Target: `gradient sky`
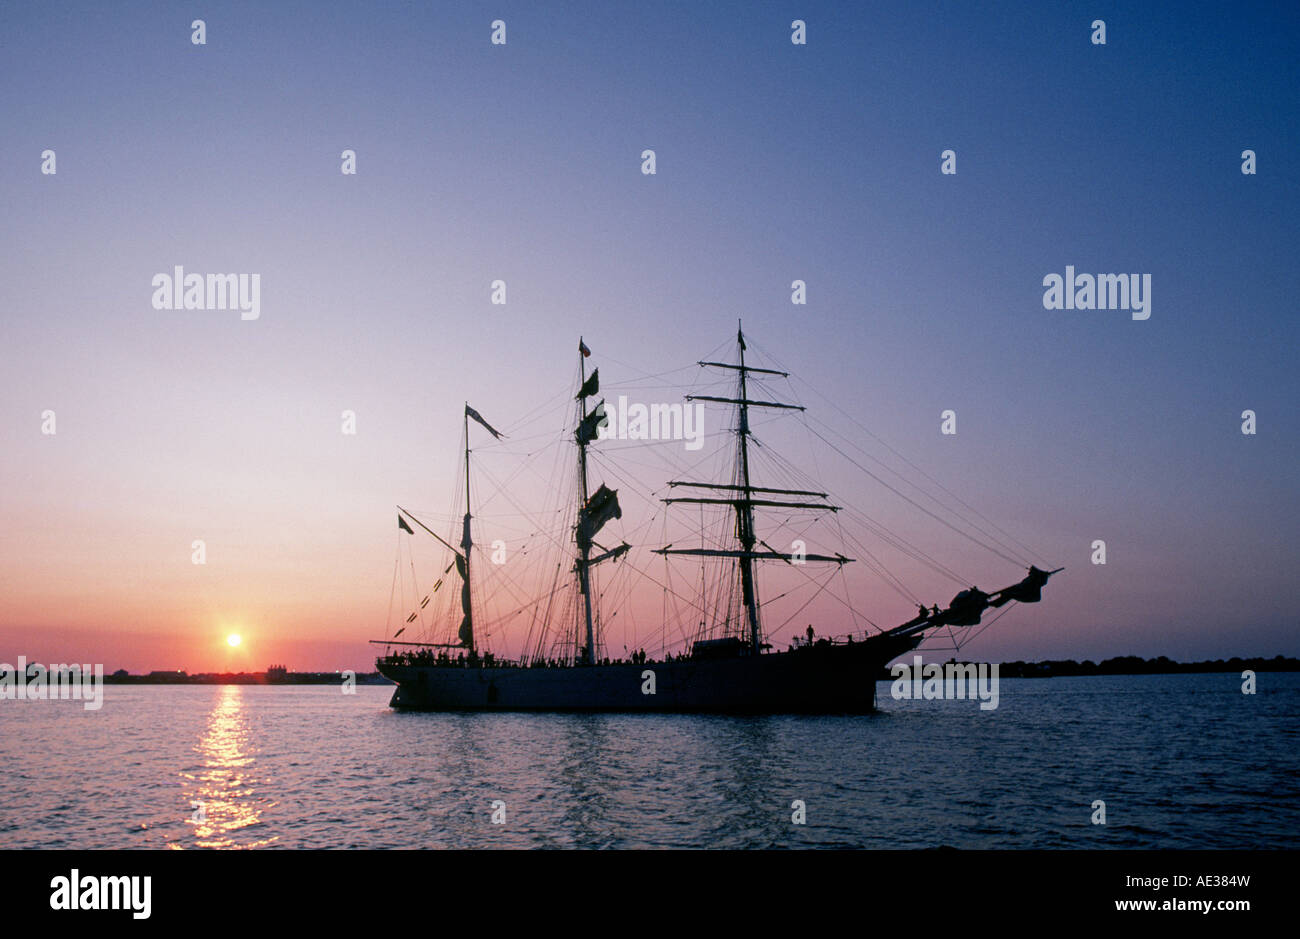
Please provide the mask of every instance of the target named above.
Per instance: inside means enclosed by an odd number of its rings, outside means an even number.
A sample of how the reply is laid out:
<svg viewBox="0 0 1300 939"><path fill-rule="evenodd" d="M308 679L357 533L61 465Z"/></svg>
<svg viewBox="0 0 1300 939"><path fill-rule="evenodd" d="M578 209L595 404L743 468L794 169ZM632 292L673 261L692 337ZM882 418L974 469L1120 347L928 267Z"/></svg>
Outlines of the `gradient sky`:
<svg viewBox="0 0 1300 939"><path fill-rule="evenodd" d="M611 382L624 362L650 374L690 364L734 335L736 320L784 365L1052 564L1068 566L1038 607L1024 607L981 637L968 654L993 659L1165 654L1177 659L1298 653L1298 339L1300 13L1293 4L1178 4L1159 11L1109 3L846 4L797 3L689 4L4 4L0 19L0 660L101 661L109 668L369 668L368 639L382 636L393 562L393 504L445 507L452 486L463 399L501 427L570 380L580 332ZM150 278L179 264L194 272L260 272L262 318L242 323L237 312L153 310ZM1081 271L1152 274L1152 315L1043 309L1041 278L1070 264ZM884 509L889 495L837 478L933 555L997 588L1020 573ZM861 599L878 623L911 610L884 594ZM953 587L922 579L910 585L942 604ZM342 149L357 150L358 176L339 174ZM958 435L940 436L939 413L957 410ZM489 283L507 280L509 304L489 304ZM792 279L808 282L808 306L790 305ZM808 21L808 45L789 43L793 18ZM339 433L341 410L357 411L358 436ZM957 151L958 175L941 176L939 153ZM658 175L640 174L642 149L657 150ZM1091 541L1107 541L1108 565L1089 564ZM507 46L488 43L494 18L508 23ZM1108 44L1091 45L1089 23L1106 19ZM192 18L206 19L207 45L190 44ZM43 149L57 151L57 176L38 172ZM208 564L190 564L194 538L207 541ZM1245 408L1258 413L1258 435L1239 432ZM1258 175L1239 172L1245 148L1257 151ZM57 412L58 435L40 434L43 410ZM234 629L248 640L237 654L220 643Z"/></svg>

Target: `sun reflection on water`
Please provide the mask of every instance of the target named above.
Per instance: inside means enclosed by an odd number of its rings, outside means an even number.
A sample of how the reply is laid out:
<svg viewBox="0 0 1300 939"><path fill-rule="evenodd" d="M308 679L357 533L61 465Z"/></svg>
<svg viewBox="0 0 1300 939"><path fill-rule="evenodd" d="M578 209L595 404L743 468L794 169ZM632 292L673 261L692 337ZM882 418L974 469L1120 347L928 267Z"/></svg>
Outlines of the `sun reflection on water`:
<svg viewBox="0 0 1300 939"><path fill-rule="evenodd" d="M193 749L204 760L197 774L189 776L192 813L188 823L192 825L196 846L214 848L244 848L261 847L277 841L276 837L258 838L252 829L261 824L263 809L275 806L256 797L258 781L253 770L255 763L242 687L238 685L222 686L220 696L209 715L205 732Z"/></svg>

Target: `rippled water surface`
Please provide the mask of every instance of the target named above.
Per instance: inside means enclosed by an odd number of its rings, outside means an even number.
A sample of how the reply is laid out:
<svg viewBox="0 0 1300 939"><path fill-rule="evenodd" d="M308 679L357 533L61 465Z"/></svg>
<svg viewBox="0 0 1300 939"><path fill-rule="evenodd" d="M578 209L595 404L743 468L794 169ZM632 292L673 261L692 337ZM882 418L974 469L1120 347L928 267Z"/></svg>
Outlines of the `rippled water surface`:
<svg viewBox="0 0 1300 939"><path fill-rule="evenodd" d="M388 687L362 686L350 697L329 686L107 686L102 710L84 711L80 702L0 701L0 847L179 848L210 847L867 847L1294 847L1300 828L1300 674L1261 674L1258 695L1242 695L1239 675L1205 675L1003 680L998 709L982 712L974 702L894 702L886 682L877 687L882 712L866 717L726 717L641 715L407 714L390 711ZM791 824L793 800L806 804L806 825ZM505 824L492 824L493 800L505 802ZM1090 823L1098 799L1106 804L1106 825Z"/></svg>

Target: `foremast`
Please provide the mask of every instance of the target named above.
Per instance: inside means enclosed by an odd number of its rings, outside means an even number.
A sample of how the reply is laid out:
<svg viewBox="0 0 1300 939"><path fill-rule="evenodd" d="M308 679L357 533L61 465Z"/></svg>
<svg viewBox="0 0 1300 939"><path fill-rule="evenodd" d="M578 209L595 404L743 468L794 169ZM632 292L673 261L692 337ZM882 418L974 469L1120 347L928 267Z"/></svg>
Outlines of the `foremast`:
<svg viewBox="0 0 1300 939"><path fill-rule="evenodd" d="M754 508L763 506L836 511L840 507L817 502L802 501L797 502L755 498L756 494L799 496L825 500L827 493L753 486L751 479L749 460L749 408L757 407L803 411L803 406L749 398L748 376L753 373L789 377L786 372L747 365L745 359L747 349L742 330L738 324L737 340L739 364L699 361L700 366L738 371L738 398L687 394L686 401L706 401L736 405L738 409L736 482L729 484L681 481L669 481L669 487L683 486L732 492L737 495L720 498L682 497L664 498L665 503L719 504L733 506L736 516L736 532L739 550L687 549L660 548L655 553L666 555L686 555L736 558L738 568L742 600L749 632L751 654L759 654L764 647L761 616L754 562L758 560L782 560L786 562L823 561L842 565L853 560L842 555L791 554L779 552L759 539L756 531ZM766 550L756 550L760 543Z"/></svg>
<svg viewBox="0 0 1300 939"><path fill-rule="evenodd" d="M458 637L462 645L472 653L474 649L474 639L471 608L471 573L470 569L472 541L471 531L470 470L470 455L468 423L471 409L465 401L464 422L465 466L465 512L463 520L463 531L461 543L463 564L462 577L462 601L463 619L458 631Z"/></svg>

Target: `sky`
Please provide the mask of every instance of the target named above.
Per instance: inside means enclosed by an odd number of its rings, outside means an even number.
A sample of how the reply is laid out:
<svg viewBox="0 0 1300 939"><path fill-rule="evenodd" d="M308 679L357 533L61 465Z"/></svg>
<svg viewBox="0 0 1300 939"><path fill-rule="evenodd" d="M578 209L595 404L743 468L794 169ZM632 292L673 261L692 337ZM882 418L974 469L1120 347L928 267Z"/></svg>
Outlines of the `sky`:
<svg viewBox="0 0 1300 939"><path fill-rule="evenodd" d="M1300 11L1288 4L844 4L798 3L625 4L407 3L4 4L0 23L0 660L103 662L108 669L369 668L390 599L395 504L444 506L453 486L465 399L499 427L567 386L581 334L609 379L686 367L734 337L736 324L830 403L817 416L872 447L846 414L1063 571L1036 607L1023 607L968 648L971 657L1013 659L1300 654L1297 369ZM1066 270L1151 274L1151 318L1139 322L1122 310L1045 310L1043 278ZM260 274L261 311L154 309L152 277L180 265L190 272ZM841 468L832 482L987 588L1011 584L1022 572L888 508L888 498ZM898 596L861 596L874 621L911 615ZM913 588L943 604L953 585L920 577ZM940 412L957 412L957 434L940 434ZM791 44L792 20L807 22L807 44ZM807 304L790 303L794 279L807 282ZM356 175L339 172L344 149L356 151ZM357 434L340 433L342 411L356 412ZM1107 542L1107 564L1090 563L1095 539ZM1106 20L1106 45L1091 42L1093 19ZM507 303L492 305L490 284L506 281ZM191 43L194 18L206 21L206 45ZM506 21L506 44L490 43L494 19ZM956 175L939 172L946 149L956 152ZM1241 173L1244 149L1256 152L1257 173ZM1240 432L1245 409L1256 412L1257 433ZM55 150L57 173L41 173L44 150ZM655 150L656 174L642 173L643 150ZM193 564L193 540L206 542L206 564Z"/></svg>

